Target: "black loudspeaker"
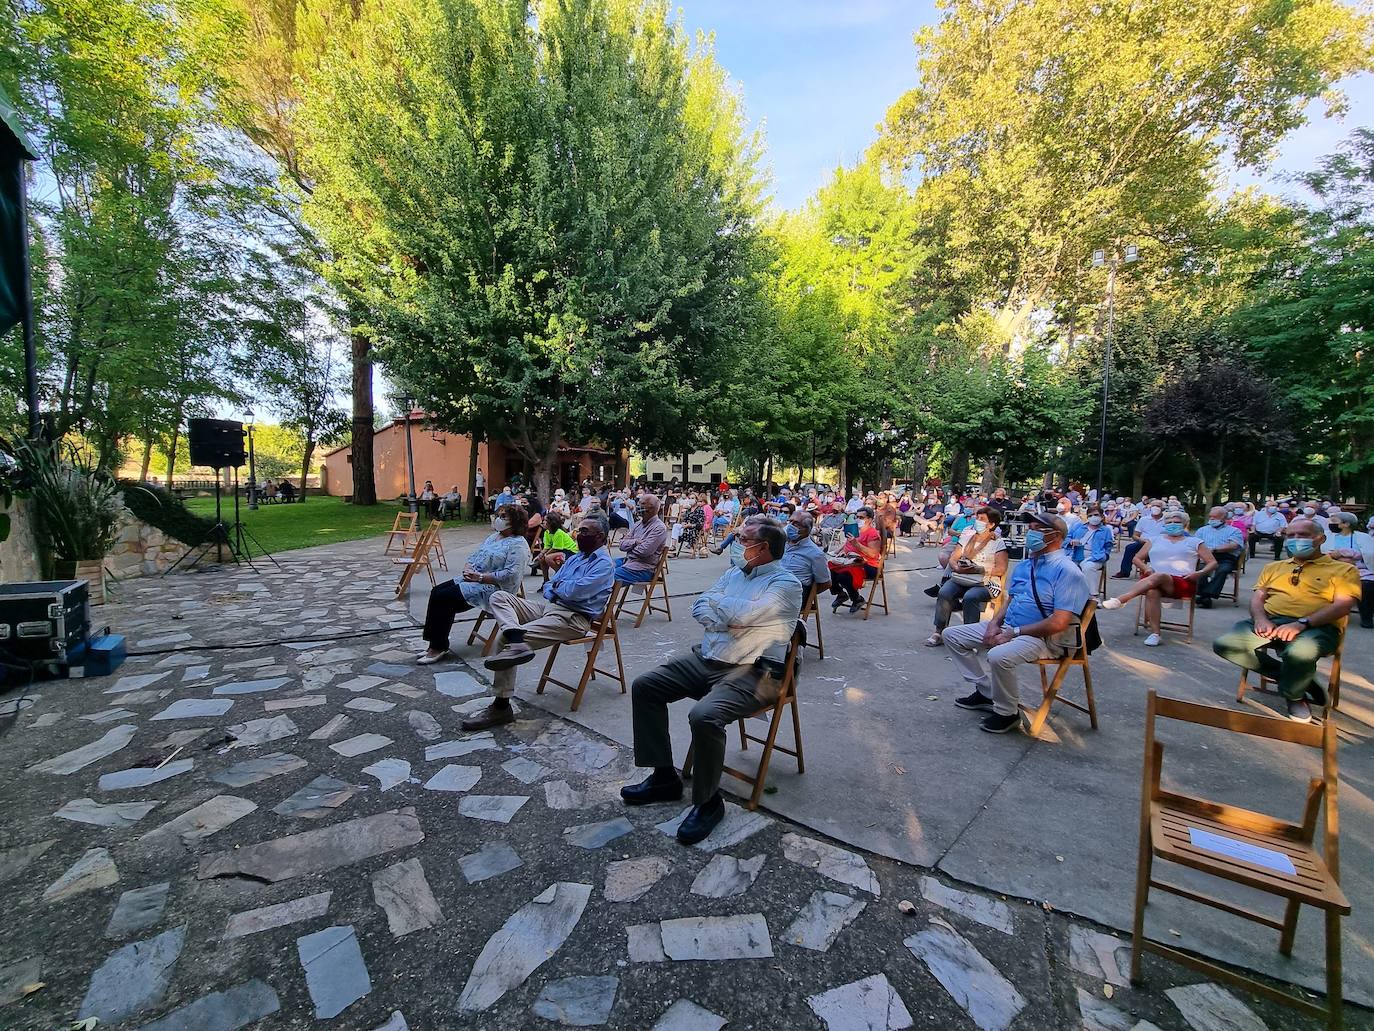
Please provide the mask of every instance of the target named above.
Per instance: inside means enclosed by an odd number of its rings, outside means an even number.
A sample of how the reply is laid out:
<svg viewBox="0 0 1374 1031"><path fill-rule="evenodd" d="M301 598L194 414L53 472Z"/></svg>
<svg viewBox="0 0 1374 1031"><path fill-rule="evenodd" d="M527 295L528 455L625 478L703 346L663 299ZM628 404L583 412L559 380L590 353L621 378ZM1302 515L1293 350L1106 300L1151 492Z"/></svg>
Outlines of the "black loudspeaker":
<svg viewBox="0 0 1374 1031"><path fill-rule="evenodd" d="M245 432L242 423L237 421L194 418L189 420L188 435L191 465L204 466L216 469L242 466L246 463L245 442Z"/></svg>

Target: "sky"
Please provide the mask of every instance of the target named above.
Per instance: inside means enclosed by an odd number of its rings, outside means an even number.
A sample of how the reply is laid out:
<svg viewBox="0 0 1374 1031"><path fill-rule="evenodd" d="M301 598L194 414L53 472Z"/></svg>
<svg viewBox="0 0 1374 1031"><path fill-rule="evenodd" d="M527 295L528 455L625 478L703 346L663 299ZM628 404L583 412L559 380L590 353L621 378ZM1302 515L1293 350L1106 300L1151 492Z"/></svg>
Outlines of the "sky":
<svg viewBox="0 0 1374 1031"><path fill-rule="evenodd" d="M876 137L876 128L890 105L916 82L914 33L925 24L935 24L939 15L932 0L680 0L681 13L689 30L715 32L717 59L741 86L750 118L765 125L775 204L789 209L801 206L839 164L853 164ZM1349 99L1349 113L1341 120L1326 119L1322 102L1311 105L1308 125L1287 137L1270 168L1261 173L1227 171L1227 181L1233 186L1260 185L1273 192L1299 198L1301 190L1285 181L1283 176L1314 167L1319 157L1333 151L1355 126L1374 125L1374 76L1364 75L1341 84Z"/></svg>

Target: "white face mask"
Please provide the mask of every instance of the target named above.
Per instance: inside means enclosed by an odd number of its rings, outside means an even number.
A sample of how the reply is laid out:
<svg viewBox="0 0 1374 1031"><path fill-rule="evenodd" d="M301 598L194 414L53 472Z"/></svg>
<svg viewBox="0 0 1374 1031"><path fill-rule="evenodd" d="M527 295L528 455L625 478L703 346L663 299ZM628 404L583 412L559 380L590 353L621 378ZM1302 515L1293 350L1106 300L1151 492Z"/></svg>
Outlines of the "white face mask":
<svg viewBox="0 0 1374 1031"><path fill-rule="evenodd" d="M1160 507L1153 507L1151 511L1152 516L1157 519L1162 515L1163 511Z"/></svg>
<svg viewBox="0 0 1374 1031"><path fill-rule="evenodd" d="M509 527L509 521L503 517L497 516L492 519L491 525L494 531L499 533L506 531Z"/></svg>

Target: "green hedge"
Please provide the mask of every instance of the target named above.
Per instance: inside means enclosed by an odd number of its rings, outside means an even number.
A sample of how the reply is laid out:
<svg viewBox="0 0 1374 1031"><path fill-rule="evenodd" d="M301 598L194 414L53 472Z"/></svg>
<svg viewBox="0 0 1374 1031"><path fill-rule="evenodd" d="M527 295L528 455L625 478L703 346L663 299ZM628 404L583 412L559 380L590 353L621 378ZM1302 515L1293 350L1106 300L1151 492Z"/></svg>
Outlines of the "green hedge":
<svg viewBox="0 0 1374 1031"><path fill-rule="evenodd" d="M163 487L129 481L121 481L120 486L123 492L124 503L140 520L161 530L173 538L191 546L202 543L214 525L212 521L191 512L182 501Z"/></svg>

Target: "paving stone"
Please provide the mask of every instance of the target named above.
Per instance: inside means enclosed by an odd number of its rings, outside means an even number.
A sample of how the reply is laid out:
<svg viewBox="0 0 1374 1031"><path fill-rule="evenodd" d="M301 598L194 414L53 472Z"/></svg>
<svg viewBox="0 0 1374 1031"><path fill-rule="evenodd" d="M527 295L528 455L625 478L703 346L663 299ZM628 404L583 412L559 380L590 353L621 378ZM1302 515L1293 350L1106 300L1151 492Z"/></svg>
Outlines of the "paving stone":
<svg viewBox="0 0 1374 1031"><path fill-rule="evenodd" d="M18 875L32 862L43 855L56 843L56 838L20 846L0 852L0 883L4 883Z"/></svg>
<svg viewBox="0 0 1374 1031"><path fill-rule="evenodd" d="M1076 989L1077 999L1082 1020L1082 1031L1133 1031L1134 1020L1121 1010L1080 987Z"/></svg>
<svg viewBox="0 0 1374 1031"><path fill-rule="evenodd" d="M27 772L61 775L69 775L113 754L126 746L133 738L136 728L132 723L111 728L100 738L81 747L27 767Z"/></svg>
<svg viewBox="0 0 1374 1031"><path fill-rule="evenodd" d="M590 775L610 764L620 754L617 748L592 740L566 724L554 724L544 731L535 741L535 746L545 751L555 767L579 774Z"/></svg>
<svg viewBox="0 0 1374 1031"><path fill-rule="evenodd" d="M508 991L520 985L540 966L555 954L574 929L586 906L591 890L590 885L572 882L556 882L510 916L485 944L475 963L457 1003L459 1013L485 1010L495 1003Z"/></svg>
<svg viewBox="0 0 1374 1031"><path fill-rule="evenodd" d="M405 678L415 671L415 667L398 665L394 663L380 662L374 662L366 668L368 673L384 678Z"/></svg>
<svg viewBox="0 0 1374 1031"><path fill-rule="evenodd" d="M0 966L0 1007L22 999L25 987L40 982L43 959L40 955Z"/></svg>
<svg viewBox="0 0 1374 1031"><path fill-rule="evenodd" d="M209 676L211 667L208 665L187 666L183 672L182 682L186 683L204 679Z"/></svg>
<svg viewBox="0 0 1374 1031"><path fill-rule="evenodd" d="M480 767L448 764L423 784L426 790L449 792L459 792L468 791L477 784L483 772Z"/></svg>
<svg viewBox="0 0 1374 1031"><path fill-rule="evenodd" d="M725 816L722 821L707 838L693 846L700 851L713 852L733 847L769 825L770 820L761 813L748 811L727 800ZM675 836L678 826L692 809L688 805L677 817L655 826L659 831L669 836Z"/></svg>
<svg viewBox="0 0 1374 1031"><path fill-rule="evenodd" d="M323 916L328 912L332 895L332 890L319 893L276 904L234 914L229 918L223 936L225 941Z"/></svg>
<svg viewBox="0 0 1374 1031"><path fill-rule="evenodd" d="M619 983L617 977L577 975L548 982L541 991L532 1008L534 1015L563 1025L582 1027L606 1024L614 1005Z"/></svg>
<svg viewBox="0 0 1374 1031"><path fill-rule="evenodd" d="M348 800L361 789L357 786L337 779L328 775L320 775L275 806L272 811L278 815L303 819L318 819L328 815Z"/></svg>
<svg viewBox="0 0 1374 1031"><path fill-rule="evenodd" d="M365 859L416 844L425 838L413 808L404 808L344 822L204 857L200 861L197 876L201 880L226 876L245 876L274 883L297 876L322 873Z"/></svg>
<svg viewBox="0 0 1374 1031"><path fill-rule="evenodd" d="M362 693L387 682L385 677L364 675L354 677L335 686L356 693Z"/></svg>
<svg viewBox="0 0 1374 1031"><path fill-rule="evenodd" d="M344 730L351 722L351 716L341 713L336 715L315 731L309 735L309 740L328 740Z"/></svg>
<svg viewBox="0 0 1374 1031"><path fill-rule="evenodd" d="M634 826L626 817L618 817L610 820L571 827L564 830L563 837L566 843L589 850L597 849L625 835L633 832Z"/></svg>
<svg viewBox="0 0 1374 1031"><path fill-rule="evenodd" d="M717 855L703 868L694 880L690 888L691 893L705 897L718 898L732 897L744 893L756 880L766 861L766 854L759 854L744 861L732 856Z"/></svg>
<svg viewBox="0 0 1374 1031"><path fill-rule="evenodd" d="M334 1017L370 992L372 985L353 926L332 926L297 939L298 954L305 973L307 987L315 1006L314 1014L317 1018L326 1019Z"/></svg>
<svg viewBox="0 0 1374 1031"><path fill-rule="evenodd" d="M405 684L393 682L388 682L379 686L378 690L414 701L428 698L427 694L423 691Z"/></svg>
<svg viewBox="0 0 1374 1031"><path fill-rule="evenodd" d="M106 848L97 847L89 850L59 878L44 891L43 898L45 902L61 901L79 894L117 883L120 878L117 869Z"/></svg>
<svg viewBox="0 0 1374 1031"><path fill-rule="evenodd" d="M149 786L192 771L194 767L194 759L184 759L168 762L158 767L136 767L103 775L98 779L98 787L105 791L121 790Z"/></svg>
<svg viewBox="0 0 1374 1031"><path fill-rule="evenodd" d="M808 1005L829 1031L900 1031L913 1027L913 1021L899 994L883 974L876 974L858 981L843 985L807 998Z"/></svg>
<svg viewBox="0 0 1374 1031"><path fill-rule="evenodd" d="M273 712L319 706L326 703L327 696L315 694L313 695L302 695L294 697L267 699L264 703L264 711Z"/></svg>
<svg viewBox="0 0 1374 1031"><path fill-rule="evenodd" d="M528 785L533 784L551 772L548 768L523 756L518 756L507 761L500 766L503 770L523 784Z"/></svg>
<svg viewBox="0 0 1374 1031"><path fill-rule="evenodd" d="M430 713L419 710L412 710L407 713L407 720L412 730L420 740L429 742L437 741L442 734L442 730L438 722Z"/></svg>
<svg viewBox="0 0 1374 1031"><path fill-rule="evenodd" d="M207 838L257 810L257 804L247 799L230 795L217 795L168 822L144 834L140 841L155 841L179 839L185 845Z"/></svg>
<svg viewBox="0 0 1374 1031"><path fill-rule="evenodd" d="M414 931L436 926L444 921L444 915L426 879L419 859L412 858L398 863L375 874L371 880L374 900L386 913L390 930L395 937L401 937Z"/></svg>
<svg viewBox="0 0 1374 1031"><path fill-rule="evenodd" d="M440 759L461 757L482 750L495 750L499 747L495 742L492 734L488 732L481 732L464 739L444 742L426 747L425 752L425 761L432 761Z"/></svg>
<svg viewBox="0 0 1374 1031"><path fill-rule="evenodd" d="M551 809L558 810L566 810L582 808L586 807L586 798L584 793L572 789L564 779L550 782L546 782L543 786L547 806Z"/></svg>
<svg viewBox="0 0 1374 1031"><path fill-rule="evenodd" d="M1268 1031L1266 1023L1224 987L1205 982L1167 989L1165 993L1194 1031Z"/></svg>
<svg viewBox="0 0 1374 1031"><path fill-rule="evenodd" d="M89 988L77 1014L78 1021L95 1016L101 1023L116 1023L160 1003L171 980L172 970L184 946L186 926L182 925L146 940L125 945L110 955L92 976Z"/></svg>
<svg viewBox="0 0 1374 1031"><path fill-rule="evenodd" d="M241 788L277 776L304 768L308 765L305 760L293 754L276 752L268 755L240 761L221 771L210 775L209 780L234 788Z"/></svg>
<svg viewBox="0 0 1374 1031"><path fill-rule="evenodd" d="M269 985L260 980L252 980L223 991L204 996L137 1030L140 1031L238 1031L280 1010L279 998Z"/></svg>
<svg viewBox="0 0 1374 1031"><path fill-rule="evenodd" d="M671 870L673 864L668 859L655 856L614 862L608 865L603 891L606 901L616 903L637 901Z"/></svg>
<svg viewBox="0 0 1374 1031"><path fill-rule="evenodd" d="M1128 942L1114 936L1101 933L1080 924L1070 924L1068 930L1070 953L1070 963L1073 969L1087 975L1095 980L1104 981L1118 987L1128 987L1130 963Z"/></svg>
<svg viewBox="0 0 1374 1031"><path fill-rule="evenodd" d="M176 632L141 640L136 643L136 647L159 647L191 641L193 638L192 634L184 632Z"/></svg>
<svg viewBox="0 0 1374 1031"><path fill-rule="evenodd" d="M847 895L829 891L816 891L810 898L794 921L783 933L782 940L786 943L817 952L827 952L845 927L858 917L866 906L866 902Z"/></svg>
<svg viewBox="0 0 1374 1031"><path fill-rule="evenodd" d="M177 749L194 742L201 737L210 732L212 728L190 728L170 733L167 737L151 746L155 749Z"/></svg>
<svg viewBox="0 0 1374 1031"><path fill-rule="evenodd" d="M469 884L492 878L520 867L523 863L519 856L506 841L493 841L483 845L480 851L459 858L459 863L462 874Z"/></svg>
<svg viewBox="0 0 1374 1031"><path fill-rule="evenodd" d="M377 779L382 793L392 788L409 780L411 769L410 763L406 760L398 758L384 758L362 769L362 773L369 775Z"/></svg>
<svg viewBox="0 0 1374 1031"><path fill-rule="evenodd" d="M115 684L105 690L104 694L115 694L145 688L169 676L171 669L162 672L122 676Z"/></svg>
<svg viewBox="0 0 1374 1031"><path fill-rule="evenodd" d="M719 1031L726 1026L727 1020L688 999L679 999L670 1006L653 1026L650 1031Z"/></svg>
<svg viewBox="0 0 1374 1031"><path fill-rule="evenodd" d="M913 954L922 961L950 995L968 1014L980 1031L1004 1031L1027 1004L1025 998L968 940L943 921L933 919L926 929L905 939L904 943Z"/></svg>
<svg viewBox="0 0 1374 1031"><path fill-rule="evenodd" d="M289 717L282 715L256 719L227 728L227 732L236 738L231 744L230 748L249 747L293 736L298 733L298 727Z"/></svg>
<svg viewBox="0 0 1374 1031"><path fill-rule="evenodd" d="M115 940L123 939L154 925L160 921L167 902L170 886L169 881L125 891L120 897L104 932L104 938Z"/></svg>
<svg viewBox="0 0 1374 1031"><path fill-rule="evenodd" d="M345 757L352 757L385 747L393 743L392 739L376 733L366 733L329 745L331 750Z"/></svg>
<svg viewBox="0 0 1374 1031"><path fill-rule="evenodd" d="M151 721L161 721L190 718L220 717L227 713L234 703L232 699L205 699L183 698L174 701L171 705L150 717Z"/></svg>
<svg viewBox="0 0 1374 1031"><path fill-rule="evenodd" d="M1014 921L1010 908L1000 900L967 892L945 885L934 877L922 876L920 883L922 896L928 901L947 910L1008 935L1014 934Z"/></svg>
<svg viewBox="0 0 1374 1031"><path fill-rule="evenodd" d="M393 1011L387 1021L383 1024L374 1029L374 1031L409 1031L409 1026L403 1015L400 1011Z"/></svg>
<svg viewBox="0 0 1374 1031"><path fill-rule="evenodd" d="M509 822L523 805L529 801L529 796L502 796L468 795L460 800L458 810L461 815L504 824Z"/></svg>
<svg viewBox="0 0 1374 1031"><path fill-rule="evenodd" d="M488 686L478 681L469 673L458 670L439 672L434 675L435 689L439 694L455 698L465 698L470 696L488 693Z"/></svg>
<svg viewBox="0 0 1374 1031"><path fill-rule="evenodd" d="M264 679L257 679L249 681L237 681L216 686L211 693L218 696L234 696L272 692L278 690L291 681L286 677L273 677Z"/></svg>
<svg viewBox="0 0 1374 1031"><path fill-rule="evenodd" d="M863 858L854 853L830 844L787 832L781 839L785 858L799 865L815 870L824 876L878 896L880 892L878 881Z"/></svg>
<svg viewBox="0 0 1374 1031"><path fill-rule="evenodd" d="M344 708L351 710L373 713L380 713L387 712L395 708L397 703L366 697L358 697L344 703Z"/></svg>
<svg viewBox="0 0 1374 1031"><path fill-rule="evenodd" d="M125 706L146 704L160 700L172 692L170 688L161 690L142 690L130 692L122 695L117 699L120 705Z"/></svg>
<svg viewBox="0 0 1374 1031"><path fill-rule="evenodd" d="M766 922L760 913L717 917L692 917L661 921L660 926L664 955L675 961L700 960L719 960L773 957L773 952Z"/></svg>
<svg viewBox="0 0 1374 1031"><path fill-rule="evenodd" d="M667 962L667 957L663 949L661 924L655 922L644 924L626 926L629 960L634 963Z"/></svg>
<svg viewBox="0 0 1374 1031"><path fill-rule="evenodd" d="M126 828L139 821L161 802L156 801L103 804L89 798L81 798L67 802L53 816L71 821L99 826Z"/></svg>
<svg viewBox="0 0 1374 1031"><path fill-rule="evenodd" d="M62 720L65 714L61 712L47 712L35 718L32 723L28 724L28 729L41 729L52 725Z"/></svg>
<svg viewBox="0 0 1374 1031"><path fill-rule="evenodd" d="M127 709L121 708L115 708L99 712L80 716L79 718L92 723L101 724L113 722L123 719L134 717L135 713Z"/></svg>

